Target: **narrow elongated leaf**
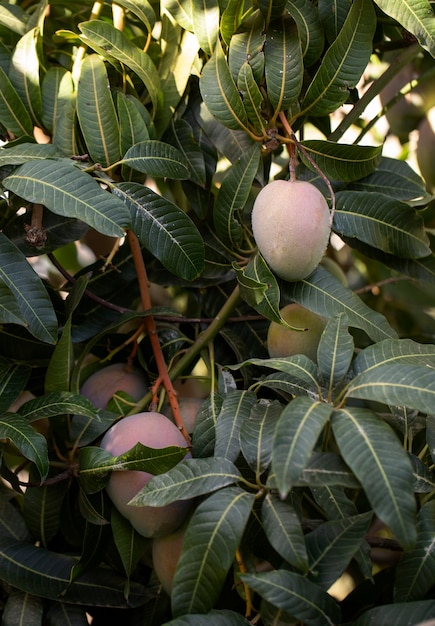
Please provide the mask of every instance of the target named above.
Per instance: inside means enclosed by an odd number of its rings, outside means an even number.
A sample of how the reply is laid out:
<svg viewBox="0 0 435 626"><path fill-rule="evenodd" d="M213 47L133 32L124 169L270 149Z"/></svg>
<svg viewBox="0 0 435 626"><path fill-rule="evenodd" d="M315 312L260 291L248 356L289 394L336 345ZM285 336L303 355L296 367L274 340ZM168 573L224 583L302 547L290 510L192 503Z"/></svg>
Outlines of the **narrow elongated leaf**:
<svg viewBox="0 0 435 626"><path fill-rule="evenodd" d="M348 330L348 323L345 314L340 314L329 321L321 337L318 348L318 358L319 370L323 378L327 383L329 388L329 395L331 395L333 387L343 380L348 371L354 352L354 341Z"/></svg>
<svg viewBox="0 0 435 626"><path fill-rule="evenodd" d="M241 476L239 471L235 465L227 459L215 457L207 458L192 458L183 460L165 473L154 477L147 483L129 503L134 506L163 506L177 500L188 499L210 493L238 481Z"/></svg>
<svg viewBox="0 0 435 626"><path fill-rule="evenodd" d="M44 610L44 605L42 599L36 597L31 594L15 590L12 590L7 599L2 616L2 622L3 626L20 626L25 624L31 626L42 623Z"/></svg>
<svg viewBox="0 0 435 626"><path fill-rule="evenodd" d="M15 316L19 310L20 325L24 325L36 338L53 345L57 339L57 319L49 296L41 280L20 251L4 234L0 232L0 283L4 284L12 295L16 307L12 308Z"/></svg>
<svg viewBox="0 0 435 626"><path fill-rule="evenodd" d="M371 0L356 0L352 5L346 20L335 41L331 44L323 58L320 66L308 88L301 106L302 113L310 112L311 115L326 115L334 111L348 99L349 90L355 87L367 65L372 51L372 41L376 26L376 17L373 5Z"/></svg>
<svg viewBox="0 0 435 626"><path fill-rule="evenodd" d="M133 101L121 92L117 92L117 108L119 119L120 143L121 154L123 154L135 144L149 140L149 132L146 124L137 107Z"/></svg>
<svg viewBox="0 0 435 626"><path fill-rule="evenodd" d="M240 428L244 420L248 418L255 403L256 397L253 391L242 391L236 390L228 393L224 400L216 422L216 433L215 456L226 458L234 462L238 457L240 450Z"/></svg>
<svg viewBox="0 0 435 626"><path fill-rule="evenodd" d="M250 622L239 613L225 609L216 609L204 614L191 614L176 618L166 623L166 626L249 626Z"/></svg>
<svg viewBox="0 0 435 626"><path fill-rule="evenodd" d="M27 488L23 498L23 515L29 530L34 540L39 542L43 547L47 547L58 531L60 523L60 513L63 503L64 498L67 494L64 482L46 486L42 485L36 488ZM32 480L37 479L36 472L32 471L30 478Z"/></svg>
<svg viewBox="0 0 435 626"><path fill-rule="evenodd" d="M342 519L325 522L306 535L306 544L309 557L309 561L312 580L326 590L340 577L360 547L365 535L368 531L372 516L371 512Z"/></svg>
<svg viewBox="0 0 435 626"><path fill-rule="evenodd" d="M351 408L334 411L331 421L336 440L344 459L361 483L369 501L378 517L388 525L399 542L405 547L411 547L415 543L416 535L415 523L416 519L416 504L412 488L413 482L412 466L395 433L382 419L368 409Z"/></svg>
<svg viewBox="0 0 435 626"><path fill-rule="evenodd" d="M20 364L15 364L11 362L4 362L0 359L0 412L9 411L14 412L16 408L10 408L15 401L20 398L20 395L23 391L29 379L31 368L28 366Z"/></svg>
<svg viewBox="0 0 435 626"><path fill-rule="evenodd" d="M420 366L427 365L428 367L435 368L435 344L422 344L407 338L402 339L387 339L369 346L360 352L353 361L352 368L353 372L357 374L388 364L400 363Z"/></svg>
<svg viewBox="0 0 435 626"><path fill-rule="evenodd" d="M169 271L187 280L193 280L202 272L204 265L204 245L201 237L196 227L188 215L173 203L145 187L136 183L121 183L114 188L114 194L120 197L128 208L131 214L132 227L140 242L161 261Z"/></svg>
<svg viewBox="0 0 435 626"><path fill-rule="evenodd" d="M76 603L92 606L132 607L142 605L147 599L145 588L137 582L132 584L128 605L123 595L125 579L113 571L106 568L97 568L85 573L78 579L70 584L70 571L76 562L75 558L41 548L25 542L13 542L0 540L0 575L3 581L16 588L36 596L57 600L61 597L64 603Z"/></svg>
<svg viewBox="0 0 435 626"><path fill-rule="evenodd" d="M229 68L234 79L236 80L243 65L248 62L252 70L253 77L258 84L261 81L264 73L264 53L265 31L264 19L260 12L255 12L251 17L244 21L238 32L233 35L230 42L228 58Z"/></svg>
<svg viewBox="0 0 435 626"><path fill-rule="evenodd" d="M333 228L346 237L355 237L388 253L407 258L416 258L428 256L431 252L422 216L407 204L391 199L380 193L365 193L349 191L337 192L336 199L337 203L334 218Z"/></svg>
<svg viewBox="0 0 435 626"><path fill-rule="evenodd" d="M240 430L240 438L241 452L253 470L259 475L263 473L270 465L272 454L272 446L274 431L282 410L282 405L277 401L261 400L252 407L249 417L242 422Z"/></svg>
<svg viewBox="0 0 435 626"><path fill-rule="evenodd" d="M282 321L279 311L280 297L280 293L277 281L271 272L260 254L256 254L249 262L247 266L242 269L235 267L236 273L240 288L241 297L251 306L266 317L272 321Z"/></svg>
<svg viewBox="0 0 435 626"><path fill-rule="evenodd" d="M349 321L349 325L363 330L375 341L380 341L389 337L396 337L396 332L388 323L384 316L373 310L363 303L361 299L349 289L342 284L340 280L319 266L307 279L293 283L287 283L283 285L283 289L290 299L306 306L320 315L331 317L340 312L345 313Z"/></svg>
<svg viewBox="0 0 435 626"><path fill-rule="evenodd" d="M9 73L9 77L18 94L26 106L35 124L41 125L42 109L42 102L39 73L40 69L37 51L37 45L39 34L39 28L33 28L26 33L19 41L16 46L12 55Z"/></svg>
<svg viewBox="0 0 435 626"><path fill-rule="evenodd" d="M429 626L430 622L435 614L435 600L430 599L423 601L407 602L378 606L366 612L354 622L354 626L372 626L374 623L377 626L390 626L393 624L400 624L400 626L414 626L418 624Z"/></svg>
<svg viewBox="0 0 435 626"><path fill-rule="evenodd" d="M172 119L169 131L165 134L165 138L169 137L169 143L171 143L183 154L184 162L188 165L190 174L190 179L203 188L206 184L206 164L204 154L200 146L194 138L192 128L186 120L182 119Z"/></svg>
<svg viewBox="0 0 435 626"><path fill-rule="evenodd" d="M232 246L240 246L242 242L243 230L240 218L241 212L245 206L256 174L259 166L261 151L260 144L254 144L228 171L223 180L217 195L213 213L213 220L216 233L223 243Z"/></svg>
<svg viewBox="0 0 435 626"><path fill-rule="evenodd" d="M98 412L92 404L84 397L78 394L70 392L56 390L58 391L49 392L43 395L28 401L17 410L27 421L32 422L47 417L57 416L70 413L84 416L98 420Z"/></svg>
<svg viewBox="0 0 435 626"><path fill-rule="evenodd" d="M170 145L160 141L154 140L148 140L134 145L126 152L121 162L123 164L154 177L165 177L173 179L186 179L190 178L189 166L182 152Z"/></svg>
<svg viewBox="0 0 435 626"><path fill-rule="evenodd" d="M214 117L226 127L233 130L242 129L247 130L247 115L242 101L236 85L232 77L221 45L218 40L213 54L204 67L200 79L200 88L201 94L206 105Z"/></svg>
<svg viewBox="0 0 435 626"><path fill-rule="evenodd" d="M356 376L350 383L346 393L347 397L371 399L395 406L402 406L429 414L433 413L435 394L435 369L428 367L415 365L413 366L401 363L388 363L371 369Z"/></svg>
<svg viewBox="0 0 435 626"><path fill-rule="evenodd" d="M231 39L238 29L242 22L244 16L245 0L229 0L226 7L222 13L220 25L220 31L223 41L228 45L230 45Z"/></svg>
<svg viewBox="0 0 435 626"><path fill-rule="evenodd" d="M23 456L35 463L42 481L47 475L49 468L49 464L47 442L44 436L37 432L24 417L15 413L4 413L0 419L0 438L8 439L19 449Z"/></svg>
<svg viewBox="0 0 435 626"><path fill-rule="evenodd" d="M259 574L244 574L240 577L246 584L274 606L285 611L308 626L333 626L341 622L341 611L335 600L319 587L301 575L285 570L275 570L275 571Z"/></svg>
<svg viewBox="0 0 435 626"><path fill-rule="evenodd" d="M69 97L65 97L63 102L57 115L56 123L53 132L53 143L63 154L69 158L72 156L77 154L77 133L76 106L76 94L74 93Z"/></svg>
<svg viewBox="0 0 435 626"><path fill-rule="evenodd" d="M219 5L217 0L192 0L192 20L194 32L197 38L201 49L208 55L213 53L219 31Z"/></svg>
<svg viewBox="0 0 435 626"><path fill-rule="evenodd" d="M116 506L111 509L111 524L114 541L122 562L127 578L124 594L127 600L129 595L131 580L131 575L139 561L145 553L146 548L149 544L149 539L142 536L134 529L128 520L117 511Z"/></svg>
<svg viewBox="0 0 435 626"><path fill-rule="evenodd" d="M23 102L16 91L4 70L0 66L0 123L13 135L18 137L23 135L32 136L33 130L33 122Z"/></svg>
<svg viewBox="0 0 435 626"><path fill-rule="evenodd" d="M308 464L303 471L300 481L298 481L298 485L309 485L314 490L316 486L337 485L353 488L357 488L359 484L356 478L343 461L339 455L329 452L313 452Z"/></svg>
<svg viewBox="0 0 435 626"><path fill-rule="evenodd" d="M31 202L43 204L55 214L78 218L105 235L122 237L124 233L124 228L130 224L130 215L124 203L113 195L103 190L93 178L80 170L71 163L46 160L42 162L30 161L22 165L3 181L4 187Z"/></svg>
<svg viewBox="0 0 435 626"><path fill-rule="evenodd" d="M374 172L381 159L382 151L382 146L369 146L338 144L334 142L322 140L306 140L300 143L322 171L330 178L345 181L352 181L357 180ZM309 167L312 167L303 150L299 153L302 161Z"/></svg>
<svg viewBox="0 0 435 626"><path fill-rule="evenodd" d="M288 12L292 16L296 23L301 44L302 54L304 58L304 66L309 67L317 61L323 50L325 37L324 32L319 16L317 8L308 0L289 0L286 5Z"/></svg>
<svg viewBox="0 0 435 626"><path fill-rule="evenodd" d="M69 388L69 384L74 363L74 351L71 339L71 318L68 318L64 325L63 330L47 368L45 379L45 392L51 392L64 390Z"/></svg>
<svg viewBox="0 0 435 626"><path fill-rule="evenodd" d="M412 550L405 552L397 567L395 582L394 596L396 601L410 601L424 599L426 594L432 586L435 579L435 501L433 500L426 503L421 509L418 514L417 529L417 541L415 546Z"/></svg>
<svg viewBox="0 0 435 626"><path fill-rule="evenodd" d="M7 28L20 35L24 35L27 29L28 15L20 6L7 4L2 4L0 8L0 23Z"/></svg>
<svg viewBox="0 0 435 626"><path fill-rule="evenodd" d="M332 406L303 397L297 397L288 404L283 411L275 431L272 456L272 468L281 497L285 498L306 467L316 442L332 411Z"/></svg>
<svg viewBox="0 0 435 626"><path fill-rule="evenodd" d="M172 610L175 617L191 613L205 613L213 607L221 592L225 579L233 561L251 511L255 496L234 486L223 489L213 494L199 505L190 519L183 542L183 550L174 576L172 594Z"/></svg>
<svg viewBox="0 0 435 626"><path fill-rule="evenodd" d="M120 157L120 142L118 121L109 85L108 78L104 62L98 55L93 54L86 57L82 63L77 93L77 114L88 152L94 162L106 167L117 162Z"/></svg>
<svg viewBox="0 0 435 626"><path fill-rule="evenodd" d="M0 166L7 165L19 165L31 160L42 160L54 158L62 156L58 149L53 144L38 144L25 142L9 148L0 148Z"/></svg>
<svg viewBox="0 0 435 626"><path fill-rule="evenodd" d="M101 48L108 55L131 69L143 82L147 90L153 106L157 107L160 101L160 79L159 74L149 55L144 52L131 41L124 33L107 22L100 21L99 19L80 23L80 29L83 34L83 38L86 43L92 47L95 46L98 52Z"/></svg>
<svg viewBox="0 0 435 626"><path fill-rule="evenodd" d="M375 0L376 4L387 14L395 19L407 30L414 35L421 45L435 58L435 18L432 7L429 0Z"/></svg>
<svg viewBox="0 0 435 626"><path fill-rule="evenodd" d="M293 506L287 502L284 502L275 496L269 493L263 501L261 512L261 517L265 532L273 548L291 565L305 573L309 571L308 555L302 530L301 523Z"/></svg>
<svg viewBox="0 0 435 626"><path fill-rule="evenodd" d="M146 0L119 0L118 4L128 11L134 14L142 23L146 28L150 33L155 24L156 19L156 15L154 10L151 4Z"/></svg>
<svg viewBox="0 0 435 626"><path fill-rule="evenodd" d="M295 22L291 19L284 18L273 22L267 30L265 46L265 75L267 86L267 94L276 112L287 108L296 101L302 88L303 72L303 66L301 46Z"/></svg>
<svg viewBox="0 0 435 626"><path fill-rule="evenodd" d="M249 120L259 133L264 129L264 119L262 116L261 109L264 98L262 93L259 87L255 81L251 65L247 62L241 66L237 79L237 83L239 91L243 97L243 103Z"/></svg>
<svg viewBox="0 0 435 626"><path fill-rule="evenodd" d="M318 7L319 14L328 42L333 42L337 38L338 34L343 26L351 6L346 0L319 0Z"/></svg>

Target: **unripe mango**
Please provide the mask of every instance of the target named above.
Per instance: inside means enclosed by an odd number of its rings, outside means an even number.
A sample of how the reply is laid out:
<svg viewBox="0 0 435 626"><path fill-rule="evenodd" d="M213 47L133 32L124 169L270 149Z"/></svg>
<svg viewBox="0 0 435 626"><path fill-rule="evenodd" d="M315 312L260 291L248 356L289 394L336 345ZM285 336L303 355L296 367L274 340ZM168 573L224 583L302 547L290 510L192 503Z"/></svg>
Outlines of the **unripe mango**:
<svg viewBox="0 0 435 626"><path fill-rule="evenodd" d="M254 203L251 217L253 234L259 251L273 271L284 280L291 281L301 280L311 274L321 261L328 243L330 234L330 213L325 197L314 185L305 181L292 181L276 180L266 185L259 193Z"/></svg>
<svg viewBox="0 0 435 626"><path fill-rule="evenodd" d="M327 319L296 303L292 303L282 308L280 312L284 320L293 327L297 328L306 329L301 331L289 329L276 322L271 322L268 332L267 339L267 349L271 358L278 358L291 356L299 354L304 354L316 363L317 359L317 350L321 335L327 323Z"/></svg>
<svg viewBox="0 0 435 626"><path fill-rule="evenodd" d="M146 537L154 537L174 532L185 520L191 508L191 500L178 501L162 507L142 506L134 506L127 504L149 481L154 475L143 471L127 470L125 471L113 471L106 486L106 490L114 505L122 515L128 519L137 532ZM182 434L172 421L162 414L155 412L143 412L123 418L112 426L106 433L101 442L101 447L113 456L121 455L133 447L139 442L151 448L158 449L170 446L186 447L186 442Z"/></svg>
<svg viewBox="0 0 435 626"><path fill-rule="evenodd" d="M80 393L84 396L97 408L104 409L116 391L123 391L137 401L149 391L147 386L144 373L140 370L125 363L114 363L97 371L87 378L80 389Z"/></svg>

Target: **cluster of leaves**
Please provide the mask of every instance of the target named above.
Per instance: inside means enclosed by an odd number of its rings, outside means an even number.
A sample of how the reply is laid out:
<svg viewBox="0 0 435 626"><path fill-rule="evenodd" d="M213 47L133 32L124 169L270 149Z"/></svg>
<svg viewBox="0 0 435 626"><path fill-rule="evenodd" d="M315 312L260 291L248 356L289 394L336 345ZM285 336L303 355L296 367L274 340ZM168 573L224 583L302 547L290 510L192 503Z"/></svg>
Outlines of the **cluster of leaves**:
<svg viewBox="0 0 435 626"><path fill-rule="evenodd" d="M130 624L293 624L416 624L435 615L435 489L435 348L430 323L418 312L402 310L403 292L417 304L433 307L434 259L431 242L431 196L409 164L383 155L381 147L339 141L351 126L359 127L361 139L371 127L360 115L396 72L414 59L424 57L430 67L435 55L435 16L428 0L281 0L175 1L119 0L115 3L43 1L0 3L0 128L4 143L0 151L0 344L1 472L0 575L5 624L86 623L88 613L98 625L119 610ZM152 382L159 374L151 341L130 326L150 315L159 322L159 339L172 378L190 377L199 358L208 372L210 392L198 415L192 437L192 459L181 461L186 449L157 451L138 445L121 457L112 457L98 447L99 438L116 418L146 408L151 396L136 402L120 393L105 410L97 409L78 393L91 355L101 361L133 359ZM332 248L329 254L342 263L349 285L321 266L309 278L290 284L276 278L255 247L248 218L257 191L272 177L286 177L296 135L300 161L296 174L334 197L333 230L344 244L345 257ZM136 505L160 506L180 499L195 498L170 599L159 589L149 557L151 547L109 503L104 488L111 470L147 470L157 475L134 499ZM317 364L304 355L268 359L265 344L268 320L281 321L280 309L286 302L297 302L329 319L318 349ZM110 258L77 263L77 252L97 234L112 243L130 232L137 238L150 280L170 293L174 304L138 312L141 290L135 256L127 240ZM357 87L372 58L382 61L384 50L397 50L395 59L359 98ZM344 573L352 573L353 591L341 602L327 592ZM358 295L354 288L366 281L390 281L383 297ZM16 410L9 410L25 389L35 395ZM375 565L375 548L387 548L387 564ZM333 129L330 116L348 104L340 122ZM374 535L380 524L385 536Z"/></svg>

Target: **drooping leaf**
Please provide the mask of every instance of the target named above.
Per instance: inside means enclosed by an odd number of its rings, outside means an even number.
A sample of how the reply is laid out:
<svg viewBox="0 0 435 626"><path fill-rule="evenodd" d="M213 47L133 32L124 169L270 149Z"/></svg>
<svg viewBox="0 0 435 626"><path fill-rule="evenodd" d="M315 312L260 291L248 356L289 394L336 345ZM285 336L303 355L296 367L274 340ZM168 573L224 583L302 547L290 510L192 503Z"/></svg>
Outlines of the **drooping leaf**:
<svg viewBox="0 0 435 626"><path fill-rule="evenodd" d="M328 590L344 571L358 550L369 528L372 516L371 512L337 520L326 521L306 535L306 541L311 577L314 582L326 590Z"/></svg>
<svg viewBox="0 0 435 626"><path fill-rule="evenodd" d="M154 10L151 4L148 0L119 0L118 4L128 11L132 13L139 19L149 32L151 32L155 24L156 19L156 15Z"/></svg>
<svg viewBox="0 0 435 626"><path fill-rule="evenodd" d="M230 486L215 493L198 505L189 522L183 542L183 550L174 576L172 594L172 609L174 617L192 613L205 613L212 609L221 592L224 581L233 561L253 504L255 496L235 486Z"/></svg>
<svg viewBox="0 0 435 626"><path fill-rule="evenodd" d="M19 5L12 5L8 3L0 6L0 23L19 35L24 35L27 29L28 15Z"/></svg>
<svg viewBox="0 0 435 626"><path fill-rule="evenodd" d="M231 75L222 47L218 40L213 54L204 67L200 79L200 88L202 97L206 105L214 117L225 126L229 129L236 130L240 129L247 130L247 115L235 82Z"/></svg>
<svg viewBox="0 0 435 626"><path fill-rule="evenodd" d="M123 565L127 579L124 594L127 601L130 593L131 576L137 564L145 552L146 548L149 544L149 539L142 536L134 529L128 520L117 511L116 507L112 507L111 514L111 524L114 541Z"/></svg>
<svg viewBox="0 0 435 626"><path fill-rule="evenodd" d="M29 378L31 371L31 367L23 364L15 364L11 362L0 360L0 412L8 411L12 404L16 401L24 390ZM15 409L10 409L12 411Z"/></svg>
<svg viewBox="0 0 435 626"><path fill-rule="evenodd" d="M341 611L335 600L320 587L310 581L305 577L296 573L285 570L276 570L271 572L256 574L244 574L240 577L246 584L274 606L280 608L305 624L312 626L333 626L341 621Z"/></svg>
<svg viewBox="0 0 435 626"><path fill-rule="evenodd" d="M57 390L45 394L30 400L21 406L18 410L19 414L26 418L30 423L43 418L47 418L70 413L84 416L92 419L99 420L98 412L88 399L76 393Z"/></svg>
<svg viewBox="0 0 435 626"><path fill-rule="evenodd" d="M49 296L41 280L20 251L4 234L0 232L0 283L8 290L0 289L0 297L6 305L5 309L7 312L9 302L13 305L12 312L16 318L15 322L26 327L36 338L53 345L57 339L57 319ZM6 322L15 321L5 318Z"/></svg>
<svg viewBox="0 0 435 626"><path fill-rule="evenodd" d="M160 88L160 78L157 70L150 56L142 50L126 36L123 32L107 22L100 20L93 20L86 22L81 22L80 27L85 43L92 47L96 47L97 51L101 49L109 56L115 59L132 70L143 81L153 105L156 109L161 99Z"/></svg>
<svg viewBox="0 0 435 626"><path fill-rule="evenodd" d="M261 517L265 532L273 548L291 565L305 573L308 573L309 569L308 555L300 520L293 506L289 503L283 501L269 492L263 502L261 512Z"/></svg>
<svg viewBox="0 0 435 626"><path fill-rule="evenodd" d="M46 438L38 432L31 426L27 420L20 415L15 413L5 413L0 418L0 438L9 439L18 449L22 453L24 457L35 463L40 475L41 481L44 480L47 475L49 468L48 450Z"/></svg>
<svg viewBox="0 0 435 626"><path fill-rule="evenodd" d="M124 233L123 228L128 226L130 222L129 212L122 201L101 188L93 178L76 167L71 163L45 160L25 162L2 182L5 187L28 201L43 204L51 211L56 214L80 219L105 235L122 237Z"/></svg>
<svg viewBox="0 0 435 626"><path fill-rule="evenodd" d="M60 524L60 513L64 499L67 493L65 486L65 482L63 481L50 485L41 485L37 487L29 486L26 490L23 497L23 516L34 540L39 542L41 546L47 547L59 530ZM32 479L38 478L33 470L30 475Z"/></svg>
<svg viewBox="0 0 435 626"><path fill-rule="evenodd" d="M243 104L250 122L256 129L258 133L263 132L264 126L264 119L262 116L261 108L264 100L264 96L255 80L251 65L246 61L241 67L237 79L237 84L239 91L242 95L243 99Z"/></svg>
<svg viewBox="0 0 435 626"><path fill-rule="evenodd" d="M233 35L230 42L228 57L229 68L232 76L236 80L243 65L248 62L255 80L258 84L262 79L264 71L264 50L265 34L264 19L260 12L256 12L249 18L243 22L238 32Z"/></svg>
<svg viewBox="0 0 435 626"><path fill-rule="evenodd" d="M321 64L308 88L301 105L302 113L309 113L315 116L326 115L334 111L348 99L349 90L355 87L367 65L372 51L372 40L376 27L376 16L371 0L356 0L352 5L345 22L336 39L329 47L322 60Z"/></svg>
<svg viewBox="0 0 435 626"><path fill-rule="evenodd" d="M81 69L77 92L77 114L88 152L93 161L107 167L117 162L120 157L120 146L119 127L114 104L109 87L107 72L103 61L97 54L91 54L84 59Z"/></svg>
<svg viewBox="0 0 435 626"><path fill-rule="evenodd" d="M345 0L319 0L318 6L319 16L328 42L332 43L337 37L344 24L351 5Z"/></svg>
<svg viewBox="0 0 435 626"><path fill-rule="evenodd" d="M150 139L148 128L136 105L133 100L121 92L117 92L117 108L119 119L120 145L121 154L123 154L137 143L146 141Z"/></svg>
<svg viewBox="0 0 435 626"><path fill-rule="evenodd" d="M9 72L9 78L21 99L26 105L27 109L36 125L41 125L42 109L42 101L39 76L40 68L37 49L39 33L39 29L35 27L28 31L18 42L13 52Z"/></svg>
<svg viewBox="0 0 435 626"><path fill-rule="evenodd" d="M302 54L300 41L295 23L292 19L284 18L272 22L267 31L264 51L265 57L265 76L267 87L267 95L275 110L276 115L280 111L288 108L298 97L302 88L303 72Z"/></svg>
<svg viewBox="0 0 435 626"><path fill-rule="evenodd" d="M299 152L301 159L308 167L313 167L304 153L304 149L325 175L332 179L347 181L354 181L370 174L374 172L381 159L382 151L382 146L370 146L339 144L334 142L314 139L300 142L303 149Z"/></svg>
<svg viewBox="0 0 435 626"><path fill-rule="evenodd" d="M74 354L73 345L71 339L71 318L69 318L64 325L62 333L56 346L47 368L45 379L45 393L64 390L69 390L69 383L74 362Z"/></svg>
<svg viewBox="0 0 435 626"><path fill-rule="evenodd" d="M216 433L215 456L226 458L235 462L240 452L240 428L244 420L248 418L256 400L255 394L251 391L243 391L235 390L229 392L225 397L219 414L216 421Z"/></svg>
<svg viewBox="0 0 435 626"><path fill-rule="evenodd" d="M219 31L219 5L217 0L192 0L192 19L193 29L199 43L200 47L207 55L211 55L214 50Z"/></svg>
<svg viewBox="0 0 435 626"><path fill-rule="evenodd" d="M433 413L433 404L435 396L435 369L421 365L410 365L399 362L392 362L383 364L361 372L350 382L346 392L347 397L369 399L395 406L402 406L429 414Z"/></svg>
<svg viewBox="0 0 435 626"><path fill-rule="evenodd" d="M213 217L215 232L224 244L232 246L240 246L242 242L243 232L241 221L241 212L245 206L256 174L259 166L261 151L259 144L254 144L251 149L244 153L237 162L232 165L225 176L219 189L214 206Z"/></svg>
<svg viewBox="0 0 435 626"><path fill-rule="evenodd" d="M422 216L413 208L406 204L389 198L383 194L371 192L365 193L349 191L343 191L336 194L337 203L333 226L338 233L350 238L355 237L374 247L379 248L385 252L405 258L416 258L428 256L431 252Z"/></svg>
<svg viewBox="0 0 435 626"><path fill-rule="evenodd" d="M169 271L187 280L194 280L202 271L204 267L204 245L201 237L195 225L187 214L170 201L144 186L137 183L129 183L125 182L117 185L114 189L114 194L123 200L131 214L132 227L140 242L161 261Z"/></svg>
<svg viewBox="0 0 435 626"><path fill-rule="evenodd" d="M340 280L320 266L309 277L301 281L283 284L282 289L290 299L303 305L321 315L331 317L341 312L345 313L349 321L349 326L363 329L374 341L380 341L387 338L395 337L396 333L383 316L369 307L355 294L341 283Z"/></svg>
<svg viewBox="0 0 435 626"><path fill-rule="evenodd" d="M18 136L32 136L33 130L33 123L29 113L10 80L2 68L0 66L0 123L13 135Z"/></svg>
<svg viewBox="0 0 435 626"><path fill-rule="evenodd" d="M323 50L325 37L317 8L308 0L289 0L286 5L288 11L295 21L297 26L299 37L301 41L302 54L304 59L304 66L309 67L317 61Z"/></svg>
<svg viewBox="0 0 435 626"><path fill-rule="evenodd" d="M435 55L435 18L431 4L428 0L397 0L375 0L376 4L388 15L394 18L405 28L414 35L421 45L434 57Z"/></svg>
<svg viewBox="0 0 435 626"><path fill-rule="evenodd" d="M416 535L415 525L416 517L416 504L412 488L413 481L412 466L395 433L388 424L370 410L354 407L346 409L335 410L331 420L332 428L339 448L346 462L360 481L369 501L378 517L389 526L398 541L405 547L411 547L415 543Z"/></svg>
<svg viewBox="0 0 435 626"><path fill-rule="evenodd" d="M330 405L304 397L296 397L283 410L275 432L272 455L272 468L281 497L285 498L306 467L317 440L323 428L331 415L332 409Z"/></svg>
<svg viewBox="0 0 435 626"><path fill-rule="evenodd" d="M243 20L245 7L245 3L244 0L229 0L225 8L222 13L220 24L220 33L224 42L228 45L230 45L232 37L238 30Z"/></svg>
<svg viewBox="0 0 435 626"><path fill-rule="evenodd" d="M186 120L182 119L172 119L170 126L165 135L166 139L183 154L185 162L189 166L190 177L196 184L205 187L206 183L206 166L204 154L199 144L195 141L192 128Z"/></svg>
<svg viewBox="0 0 435 626"><path fill-rule="evenodd" d="M0 575L3 581L16 588L36 596L57 600L61 597L63 602L70 603L78 603L91 606L133 607L142 605L147 599L147 594L144 587L139 583L132 583L128 606L123 595L125 579L114 571L107 568L97 568L85 573L78 579L70 584L70 571L76 562L76 558L40 548L25 542L6 542L2 539L0 543Z"/></svg>

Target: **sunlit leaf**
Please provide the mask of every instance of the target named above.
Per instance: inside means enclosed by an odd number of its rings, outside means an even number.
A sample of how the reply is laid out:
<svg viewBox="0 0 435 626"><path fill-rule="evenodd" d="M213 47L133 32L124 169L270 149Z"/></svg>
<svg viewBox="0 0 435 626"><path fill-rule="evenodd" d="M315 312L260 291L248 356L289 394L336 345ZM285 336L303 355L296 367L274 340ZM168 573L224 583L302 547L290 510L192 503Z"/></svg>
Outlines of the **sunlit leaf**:
<svg viewBox="0 0 435 626"><path fill-rule="evenodd" d="M307 166L312 168L310 162L304 153L305 149L308 153L309 157L314 160L317 165L324 174L330 178L345 181L351 181L359 179L374 172L381 159L382 150L382 146L371 146L338 144L334 142L313 139L302 141L301 144L304 150L300 150L300 155L301 159Z"/></svg>
<svg viewBox="0 0 435 626"><path fill-rule="evenodd" d="M435 18L432 7L429 0L375 0L376 4L388 15L399 21L400 24L416 37L420 44L430 52L432 56L435 56Z"/></svg>
<svg viewBox="0 0 435 626"><path fill-rule="evenodd" d="M219 6L217 0L192 0L192 17L193 29L201 48L206 54L211 55L214 50L219 30Z"/></svg>
<svg viewBox="0 0 435 626"><path fill-rule="evenodd" d="M42 101L39 77L40 67L37 49L38 44L39 32L39 28L33 28L24 35L17 44L12 55L9 73L9 77L19 96L26 105L29 112L35 124L40 125L42 114Z"/></svg>
<svg viewBox="0 0 435 626"><path fill-rule="evenodd" d="M33 130L33 122L25 106L4 70L0 66L0 122L8 131L14 135L19 136L23 135L32 136Z"/></svg>

